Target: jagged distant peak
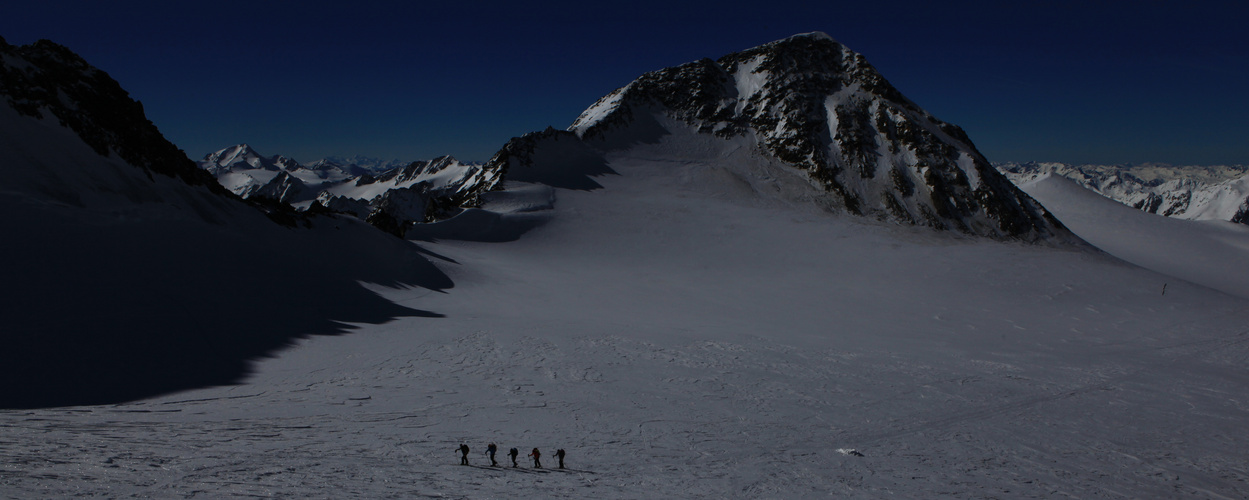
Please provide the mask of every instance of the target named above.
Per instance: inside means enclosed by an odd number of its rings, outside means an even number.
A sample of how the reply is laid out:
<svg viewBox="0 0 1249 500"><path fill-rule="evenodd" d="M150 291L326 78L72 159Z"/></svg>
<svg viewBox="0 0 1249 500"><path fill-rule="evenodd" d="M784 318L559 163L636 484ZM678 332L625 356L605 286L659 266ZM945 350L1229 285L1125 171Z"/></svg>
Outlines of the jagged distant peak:
<svg viewBox="0 0 1249 500"><path fill-rule="evenodd" d="M264 158L247 143L241 143L233 146L226 147L205 156L203 161L216 164L220 166L225 166L234 163L243 162L247 163L250 160Z"/></svg>
<svg viewBox="0 0 1249 500"><path fill-rule="evenodd" d="M261 169L273 171L293 171L305 167L296 160L290 157L282 155L265 156L247 143L242 143L224 148L207 155L199 163L202 168L213 170L229 169L230 170Z"/></svg>
<svg viewBox="0 0 1249 500"><path fill-rule="evenodd" d="M450 155L445 155L429 160L419 160L411 162L401 167L389 169L378 174L376 181L381 182L393 182L399 184L411 182L419 179L426 178L450 167L463 165Z"/></svg>
<svg viewBox="0 0 1249 500"><path fill-rule="evenodd" d="M252 156L259 157L261 156L253 147L246 143L242 143L227 147L210 154L210 156L221 157L227 157L231 158Z"/></svg>
<svg viewBox="0 0 1249 500"><path fill-rule="evenodd" d="M292 171L303 167L298 161L292 158L281 155L278 155L273 158L274 163L283 170Z"/></svg>
<svg viewBox="0 0 1249 500"><path fill-rule="evenodd" d="M258 197L271 199L284 203L288 203L305 195L308 185L287 171L281 171L267 183L250 193L250 197Z"/></svg>
<svg viewBox="0 0 1249 500"><path fill-rule="evenodd" d="M451 166L460 165L465 165L454 157L450 155L444 155L431 160L426 168L426 172L433 173L444 169Z"/></svg>

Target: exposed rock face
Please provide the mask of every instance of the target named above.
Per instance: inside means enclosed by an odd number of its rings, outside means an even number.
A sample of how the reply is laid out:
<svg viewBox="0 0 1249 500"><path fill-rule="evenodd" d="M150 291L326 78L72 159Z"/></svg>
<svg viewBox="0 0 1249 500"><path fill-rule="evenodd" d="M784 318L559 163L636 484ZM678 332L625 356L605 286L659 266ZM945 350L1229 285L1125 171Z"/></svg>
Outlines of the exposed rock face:
<svg viewBox="0 0 1249 500"><path fill-rule="evenodd" d="M215 195L237 199L174 145L168 141L146 117L142 105L133 99L107 73L92 66L67 48L44 39L25 46L13 46L0 39L0 94L18 114L40 119L54 119L73 132L96 153L105 158L116 158L131 166L141 169L150 181L153 173L177 179L193 187L201 187ZM249 202L252 207L261 211L278 223L293 226L300 218L285 205ZM215 219L214 215L206 211L201 214L207 219ZM136 199L145 197L133 192Z"/></svg>
<svg viewBox="0 0 1249 500"><path fill-rule="evenodd" d="M529 133L511 140L485 164L485 168L495 171L509 180L539 183L566 189L591 190L603 187L592 178L613 172L606 164L601 152L592 147L574 133L548 127L545 131Z"/></svg>
<svg viewBox="0 0 1249 500"><path fill-rule="evenodd" d="M302 181L283 170L269 182L255 190L249 193L250 196L261 197L270 199L285 203L301 198L308 189L307 185Z"/></svg>
<svg viewBox="0 0 1249 500"><path fill-rule="evenodd" d="M1229 220L1232 222L1242 224L1249 224L1249 199L1248 199L1238 207L1237 210Z"/></svg>
<svg viewBox="0 0 1249 500"><path fill-rule="evenodd" d="M319 206L327 209L332 212L344 213L353 215L365 221L373 209L368 201L340 196L333 195L327 191L322 191L318 196L315 202L312 206L315 207Z"/></svg>
<svg viewBox="0 0 1249 500"><path fill-rule="evenodd" d="M701 132L725 139L750 138L765 154L805 172L812 184L836 196L836 207L848 213L999 238L1033 240L1070 237L1070 233L1042 207L997 172L958 127L936 119L900 94L864 58L822 33L799 35L713 60L706 59L649 73L591 105L570 128L585 144L600 151L628 147L622 131L658 115L677 120ZM511 179L518 165L542 163L525 153L543 149L531 143L566 139L547 131L545 137L528 136L514 140L488 164L506 169Z"/></svg>

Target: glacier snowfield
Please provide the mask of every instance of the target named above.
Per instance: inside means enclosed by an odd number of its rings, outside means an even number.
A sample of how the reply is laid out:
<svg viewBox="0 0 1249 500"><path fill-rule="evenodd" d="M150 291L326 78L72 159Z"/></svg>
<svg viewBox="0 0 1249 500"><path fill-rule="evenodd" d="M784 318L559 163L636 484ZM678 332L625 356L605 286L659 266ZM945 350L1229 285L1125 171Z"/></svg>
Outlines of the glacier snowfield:
<svg viewBox="0 0 1249 500"><path fill-rule="evenodd" d="M313 336L256 364L244 383L182 392L123 404L0 411L0 494L7 497L124 496L162 497L225 496L449 498L1244 498L1248 496L1249 312L1246 299L1128 263L1094 249L995 242L833 215L802 202L762 196L734 170L705 164L615 157L599 191L546 190L513 182L514 197L485 207L497 216L476 219L478 233L450 230L432 234L485 234L519 224L529 231L507 243L430 237L415 241L455 285L444 290L360 283L391 302L444 317L401 317L382 324L355 323L345 336ZM482 453L490 442L521 450L521 468L489 468ZM531 469L524 455L537 446L548 469ZM566 448L568 471L553 471L555 449ZM1086 213L1077 234L1098 230L1096 213ZM458 444L468 443L473 467L459 466ZM1078 195L1061 190L1042 203L1060 205ZM1063 221L1078 214L1054 209Z"/></svg>

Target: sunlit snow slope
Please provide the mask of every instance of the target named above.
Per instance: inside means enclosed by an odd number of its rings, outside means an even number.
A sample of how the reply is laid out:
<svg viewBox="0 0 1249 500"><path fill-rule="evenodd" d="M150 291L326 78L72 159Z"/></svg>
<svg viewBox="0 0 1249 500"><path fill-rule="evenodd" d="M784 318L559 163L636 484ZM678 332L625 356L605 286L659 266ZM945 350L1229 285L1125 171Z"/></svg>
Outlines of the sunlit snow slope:
<svg viewBox="0 0 1249 500"><path fill-rule="evenodd" d="M1183 220L1144 212L1116 202L1061 176L1045 175L1021 185L1022 189L1058 215L1064 223L1081 237L1113 255L1135 264L1244 298L1249 297L1249 227L1223 220Z"/></svg>

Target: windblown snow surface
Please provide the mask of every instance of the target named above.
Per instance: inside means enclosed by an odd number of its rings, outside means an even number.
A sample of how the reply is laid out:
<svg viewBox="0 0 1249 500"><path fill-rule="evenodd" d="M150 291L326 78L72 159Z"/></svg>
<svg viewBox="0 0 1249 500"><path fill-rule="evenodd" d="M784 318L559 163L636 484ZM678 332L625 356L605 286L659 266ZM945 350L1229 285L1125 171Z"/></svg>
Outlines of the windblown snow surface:
<svg viewBox="0 0 1249 500"><path fill-rule="evenodd" d="M698 154L667 151L687 137L613 153L597 190L568 190L513 182L482 208L424 228L422 245L456 285L446 290L368 285L393 303L446 317L402 316L382 324L355 324L351 335L310 337L260 364L242 384L189 391L124 404L0 411L0 495L9 497L124 496L225 496L451 498L1064 498L1247 497L1249 309L1245 300L1125 263L1088 247L1006 243L829 214L801 195L811 185L792 168L773 165L720 143ZM482 453L489 442L521 450L521 468L490 468ZM490 243L490 233L531 226L534 217L548 221L509 243ZM459 443L470 445L472 467L458 466ZM537 446L546 468L534 469L524 456ZM567 449L567 470L555 470L555 449ZM244 295L234 307L263 308Z"/></svg>
<svg viewBox="0 0 1249 500"><path fill-rule="evenodd" d="M1019 186L1055 213L1075 233L1103 250L1132 263L1244 298L1249 298L1249 227L1224 220L1186 220L1147 213L1117 202L1060 175L1045 174Z"/></svg>

